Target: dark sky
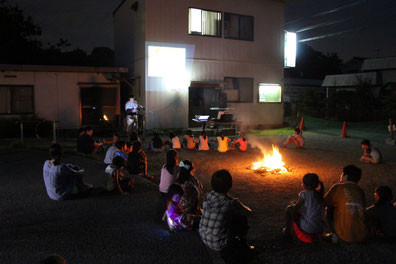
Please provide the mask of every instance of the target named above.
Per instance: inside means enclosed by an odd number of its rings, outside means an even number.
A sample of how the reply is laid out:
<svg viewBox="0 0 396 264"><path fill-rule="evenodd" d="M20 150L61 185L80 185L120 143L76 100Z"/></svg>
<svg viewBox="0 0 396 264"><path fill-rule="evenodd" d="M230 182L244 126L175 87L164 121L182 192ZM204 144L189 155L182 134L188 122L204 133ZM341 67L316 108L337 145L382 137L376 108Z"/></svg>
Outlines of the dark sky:
<svg viewBox="0 0 396 264"><path fill-rule="evenodd" d="M300 31L297 38L322 52L336 52L344 61L354 56L369 57L396 56L396 0L288 0L285 9L285 30ZM9 4L17 4L23 9L25 13L33 17L34 21L42 28L44 42L56 43L59 38L64 38L73 44L73 48L78 47L89 52L96 46L105 46L113 48L113 26L112 13L122 0L71 0L65 1L43 0L9 0Z"/></svg>

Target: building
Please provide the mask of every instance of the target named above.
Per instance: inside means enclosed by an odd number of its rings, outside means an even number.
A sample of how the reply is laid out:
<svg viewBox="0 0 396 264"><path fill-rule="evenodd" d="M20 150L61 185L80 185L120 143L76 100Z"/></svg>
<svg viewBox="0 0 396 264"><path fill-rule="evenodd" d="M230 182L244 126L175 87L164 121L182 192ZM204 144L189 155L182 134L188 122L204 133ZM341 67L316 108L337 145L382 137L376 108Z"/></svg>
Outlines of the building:
<svg viewBox="0 0 396 264"><path fill-rule="evenodd" d="M170 1L154 0L123 0L113 13L115 32L115 49L116 65L129 68L129 76L122 100L122 104L127 100L126 95L132 91L139 102L146 107L146 128L183 128L193 125L191 119L198 114L209 114L212 107L225 106L229 107L237 120L250 127L259 126L274 127L283 125L282 93L284 60L284 0L229 0L223 1L201 0L174 0Z"/></svg>
<svg viewBox="0 0 396 264"><path fill-rule="evenodd" d="M127 68L103 67L48 66L28 65L0 65L0 118L17 118L19 119L36 117L51 121L59 121L61 129L75 129L85 124L96 125L105 114L110 121L117 120L120 113L120 85L116 75L127 72Z"/></svg>
<svg viewBox="0 0 396 264"><path fill-rule="evenodd" d="M353 73L334 75L327 75L322 83L322 87L326 87L328 95L338 90L355 90L358 86L363 84L370 85L375 96L384 95L395 92L396 88L396 57L387 57L383 58L364 59L359 72Z"/></svg>

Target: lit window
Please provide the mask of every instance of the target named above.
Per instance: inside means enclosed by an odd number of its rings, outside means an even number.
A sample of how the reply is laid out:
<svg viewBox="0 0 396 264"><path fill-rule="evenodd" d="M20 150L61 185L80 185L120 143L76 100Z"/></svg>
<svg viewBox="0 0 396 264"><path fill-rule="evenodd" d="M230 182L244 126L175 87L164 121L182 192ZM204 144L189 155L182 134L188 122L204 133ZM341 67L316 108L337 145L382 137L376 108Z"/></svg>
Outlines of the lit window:
<svg viewBox="0 0 396 264"><path fill-rule="evenodd" d="M281 87L279 84L268 84L260 83L259 86L259 102L262 103L280 103L281 101L281 96L282 92Z"/></svg>
<svg viewBox="0 0 396 264"><path fill-rule="evenodd" d="M296 61L296 52L297 40L296 33L289 32L285 31L284 53L284 66L287 67L295 67Z"/></svg>
<svg viewBox="0 0 396 264"><path fill-rule="evenodd" d="M221 19L222 15L221 12L211 11L193 8L189 8L189 34L194 35L212 36L221 37Z"/></svg>

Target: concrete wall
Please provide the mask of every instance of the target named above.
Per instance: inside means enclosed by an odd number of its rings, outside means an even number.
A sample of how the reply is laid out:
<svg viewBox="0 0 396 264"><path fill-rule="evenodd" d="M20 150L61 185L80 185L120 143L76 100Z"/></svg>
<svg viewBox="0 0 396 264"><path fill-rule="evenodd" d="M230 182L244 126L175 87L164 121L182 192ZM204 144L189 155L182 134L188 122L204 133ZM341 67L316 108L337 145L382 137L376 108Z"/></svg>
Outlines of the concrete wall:
<svg viewBox="0 0 396 264"><path fill-rule="evenodd" d="M133 1L126 1L123 6L123 10L117 12L115 17L120 16L121 18L116 18L116 29L122 25L121 21L127 21L124 26L130 29L140 42L142 27L144 27L145 41L146 48L149 43L163 43L167 46L178 46L183 45L192 46L193 53L187 55L187 63L191 65L191 81L213 80L223 81L225 77L239 77L254 78L254 93L253 103L233 103L229 106L235 108L234 113L236 117L247 125L255 125L278 126L282 124L283 114L282 103L258 103L258 83L275 83L283 85L284 4L282 2L267 0L230 0L224 1L202 0L152 0L148 1L139 1L139 7L144 4L145 14L145 19L137 19L133 21L134 26L129 26L133 12L129 8ZM248 41L211 37L188 35L188 11L189 7L254 16L254 41ZM147 127L186 127L188 123L188 93L177 91L169 91L157 88L164 85L159 82L155 83L144 83L147 97L145 101L148 109L155 113L147 116ZM147 50L145 54L146 60L143 70L140 63L134 64L130 71L141 74L147 69ZM141 62L141 44L134 42L134 60ZM116 53L118 57L128 56L129 52L118 51L117 40L116 43ZM170 116L179 121L172 123ZM138 24L144 22L144 26ZM126 13L128 8L129 15Z"/></svg>
<svg viewBox="0 0 396 264"><path fill-rule="evenodd" d="M81 124L81 111L80 88L78 83L109 83L101 73L84 73L62 72L20 72L8 71L0 75L0 85L29 85L33 86L34 94L34 111L37 116L49 120L54 120L59 121L62 129L72 129L79 128ZM15 76L14 78L5 78L5 74ZM117 114L119 114L119 101L118 103ZM83 87L88 87L92 85L86 85ZM3 117L7 117L5 114Z"/></svg>

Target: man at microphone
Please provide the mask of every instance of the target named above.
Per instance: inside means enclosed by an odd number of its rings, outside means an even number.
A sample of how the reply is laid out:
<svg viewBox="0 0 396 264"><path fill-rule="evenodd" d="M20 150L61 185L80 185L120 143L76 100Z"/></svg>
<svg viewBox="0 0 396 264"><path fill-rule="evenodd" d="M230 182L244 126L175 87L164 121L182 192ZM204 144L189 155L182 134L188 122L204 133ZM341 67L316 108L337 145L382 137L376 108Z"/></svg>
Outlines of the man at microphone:
<svg viewBox="0 0 396 264"><path fill-rule="evenodd" d="M128 100L125 104L125 109L127 116L127 128L128 132L129 130L130 125L133 125L137 130L138 126L137 120L138 114L138 108L143 106L140 106L135 99L134 94L129 96L129 102Z"/></svg>

